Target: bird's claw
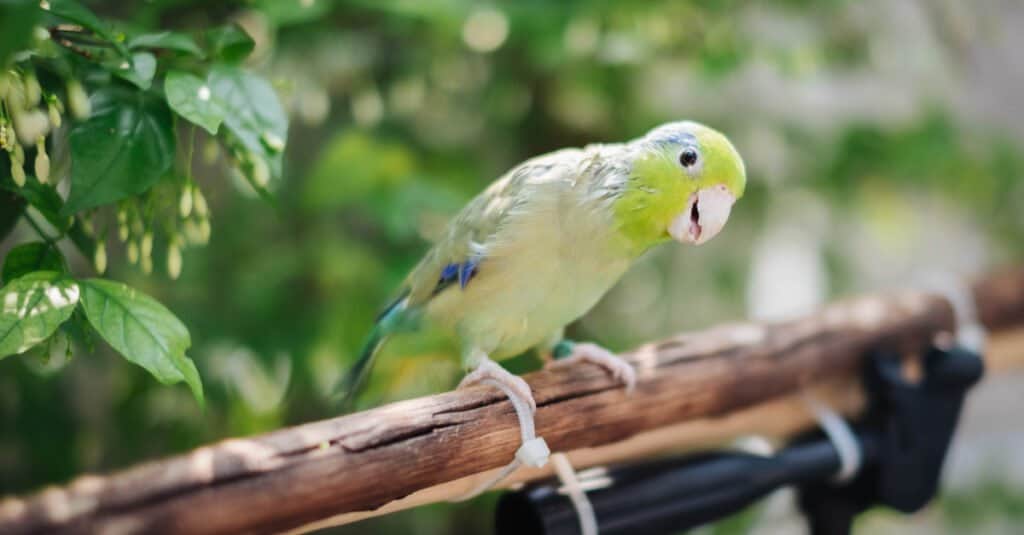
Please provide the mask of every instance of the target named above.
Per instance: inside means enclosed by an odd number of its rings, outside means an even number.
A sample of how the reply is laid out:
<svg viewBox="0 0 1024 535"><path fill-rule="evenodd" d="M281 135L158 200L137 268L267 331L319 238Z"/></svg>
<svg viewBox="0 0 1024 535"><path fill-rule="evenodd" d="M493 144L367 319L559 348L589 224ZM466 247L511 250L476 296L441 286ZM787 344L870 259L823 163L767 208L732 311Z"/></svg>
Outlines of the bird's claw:
<svg viewBox="0 0 1024 535"><path fill-rule="evenodd" d="M596 344L590 343L576 343L567 357L553 361L548 366L553 367L562 367L582 362L587 362L598 365L604 369L615 379L625 386L627 393L631 393L635 389L636 381L636 372L634 367L628 362L606 349Z"/></svg>
<svg viewBox="0 0 1024 535"><path fill-rule="evenodd" d="M487 380L491 380L506 386L511 394L513 394L530 408L531 413L535 413L537 408L531 389L527 382L520 377L509 372L493 361L485 360L475 369L464 377L457 388L471 387Z"/></svg>

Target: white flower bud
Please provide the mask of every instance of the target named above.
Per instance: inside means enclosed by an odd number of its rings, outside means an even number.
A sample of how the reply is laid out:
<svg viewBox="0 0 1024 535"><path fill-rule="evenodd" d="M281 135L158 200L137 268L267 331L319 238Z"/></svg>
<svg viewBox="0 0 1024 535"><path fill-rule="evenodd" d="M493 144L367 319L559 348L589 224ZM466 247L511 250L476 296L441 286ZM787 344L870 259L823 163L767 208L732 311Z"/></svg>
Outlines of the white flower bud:
<svg viewBox="0 0 1024 535"><path fill-rule="evenodd" d="M256 186L260 188L265 188L269 184L270 178L269 168L263 158L254 154L250 160L252 165L251 174L251 179Z"/></svg>
<svg viewBox="0 0 1024 535"><path fill-rule="evenodd" d="M144 274L148 275L152 273L153 267L152 260L151 256L141 256L141 262L140 267Z"/></svg>
<svg viewBox="0 0 1024 535"><path fill-rule="evenodd" d="M59 100L55 96L51 96L47 105L47 109L49 121L53 129L57 129L61 127L62 123L61 109L62 107Z"/></svg>
<svg viewBox="0 0 1024 535"><path fill-rule="evenodd" d="M26 107L33 107L38 104L42 95L42 91L39 82L33 73L27 73L24 78L23 82L24 86L25 102Z"/></svg>
<svg viewBox="0 0 1024 535"><path fill-rule="evenodd" d="M37 152L34 167L36 177L40 183L46 184L48 182L50 170L50 160L47 154L46 149L45 138L40 136L37 141Z"/></svg>
<svg viewBox="0 0 1024 535"><path fill-rule="evenodd" d="M199 187L193 186L191 189L193 197L193 210L199 218L206 218L208 215L208 206L206 200Z"/></svg>
<svg viewBox="0 0 1024 535"><path fill-rule="evenodd" d="M87 119L91 114L91 106L88 95L80 83L75 78L68 81L66 90L70 112L75 119L82 120Z"/></svg>
<svg viewBox="0 0 1024 535"><path fill-rule="evenodd" d="M130 263L134 264L138 263L139 259L139 246L137 240L130 240L127 245L127 257Z"/></svg>
<svg viewBox="0 0 1024 535"><path fill-rule="evenodd" d="M15 183L19 188L24 186L26 182L26 175L22 166L23 165L18 163L11 157L11 172L12 178Z"/></svg>
<svg viewBox="0 0 1024 535"><path fill-rule="evenodd" d="M44 136L49 132L50 126L47 114L38 108L26 111L20 111L12 113L12 117L15 130L21 143L25 145L28 145L36 141L40 136Z"/></svg>
<svg viewBox="0 0 1024 535"><path fill-rule="evenodd" d="M209 219L203 218L198 223L198 234L199 240L196 241L200 245L206 245L209 241L211 234L211 227Z"/></svg>
<svg viewBox="0 0 1024 535"><path fill-rule="evenodd" d="M182 219L188 218L188 216L192 213L193 207L193 199L192 188L190 184L186 183L181 192L179 200L179 214Z"/></svg>
<svg viewBox="0 0 1024 535"><path fill-rule="evenodd" d="M266 147L275 153L280 152L285 148L285 141L273 132L266 131L261 136L261 140Z"/></svg>
<svg viewBox="0 0 1024 535"><path fill-rule="evenodd" d="M152 253L153 243L153 235L151 231L146 231L141 240L140 249L141 257L143 258L150 257Z"/></svg>
<svg viewBox="0 0 1024 535"><path fill-rule="evenodd" d="M176 279L180 276L182 268L182 253L176 239L171 241L167 251L167 271L171 279Z"/></svg>
<svg viewBox="0 0 1024 535"><path fill-rule="evenodd" d="M107 255L104 240L98 240L95 245L95 248L93 256L93 264L97 273L101 275L105 273L107 266Z"/></svg>

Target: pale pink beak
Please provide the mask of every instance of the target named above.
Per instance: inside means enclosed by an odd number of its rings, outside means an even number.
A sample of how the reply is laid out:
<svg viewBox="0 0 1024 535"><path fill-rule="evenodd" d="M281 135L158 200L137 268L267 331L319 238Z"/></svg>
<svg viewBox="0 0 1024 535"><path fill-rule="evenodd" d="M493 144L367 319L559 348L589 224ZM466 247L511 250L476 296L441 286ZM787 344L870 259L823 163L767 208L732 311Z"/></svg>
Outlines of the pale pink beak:
<svg viewBox="0 0 1024 535"><path fill-rule="evenodd" d="M691 196L685 210L673 219L669 226L668 231L672 238L681 243L699 245L708 241L718 234L728 220L735 198L723 184L699 190Z"/></svg>

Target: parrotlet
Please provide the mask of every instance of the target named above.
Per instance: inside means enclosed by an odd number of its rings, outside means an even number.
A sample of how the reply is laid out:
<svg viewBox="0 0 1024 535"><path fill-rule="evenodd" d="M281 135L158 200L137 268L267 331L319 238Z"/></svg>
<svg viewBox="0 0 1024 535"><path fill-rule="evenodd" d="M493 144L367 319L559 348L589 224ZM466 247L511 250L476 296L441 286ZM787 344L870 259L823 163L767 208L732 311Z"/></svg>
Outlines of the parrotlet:
<svg viewBox="0 0 1024 535"><path fill-rule="evenodd" d="M396 299L381 313L358 360L344 379L340 390L347 397L360 386L386 338L397 333L425 328L442 329L460 342L462 366L468 371L459 388L484 382L501 384L505 392L530 408L530 419L536 407L529 385L495 362L535 348L548 355L556 346L566 355L556 365L589 362L605 368L631 391L636 379L632 366L598 344L563 341L564 327L586 313L622 276L637 259L652 247L672 240L689 245L705 244L719 233L728 220L734 202L743 195L746 181L744 162L724 134L694 121L669 122L634 140L616 144L596 144L556 151L518 164L469 202L449 223L445 232L404 281Z"/></svg>

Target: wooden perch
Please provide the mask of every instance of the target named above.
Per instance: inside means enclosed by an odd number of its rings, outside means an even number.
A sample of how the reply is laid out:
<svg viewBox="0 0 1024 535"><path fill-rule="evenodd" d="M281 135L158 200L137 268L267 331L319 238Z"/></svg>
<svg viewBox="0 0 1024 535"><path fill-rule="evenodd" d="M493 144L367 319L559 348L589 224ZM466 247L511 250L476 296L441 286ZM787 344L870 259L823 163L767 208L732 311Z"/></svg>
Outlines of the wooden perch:
<svg viewBox="0 0 1024 535"><path fill-rule="evenodd" d="M467 479L506 465L519 445L519 431L511 405L497 391L482 387L405 401L359 413L285 429L252 438L226 440L176 457L146 464L107 476L84 476L63 487L0 502L0 532L7 534L38 533L270 533L353 521L380 512L448 498L469 487ZM577 467L628 457L618 447L622 444L650 453L660 449L683 428L706 438L765 427L805 426L809 421L792 396L815 385L832 384L849 393L864 354L878 347L914 354L954 327L954 314L947 300L930 294L907 292L849 300L828 306L813 316L785 323L728 325L643 346L627 355L637 364L639 380L635 394L628 396L599 370L589 366L526 375L538 402L537 431L555 451L578 451ZM973 286L981 320L992 329L1024 325L1024 268L988 277ZM516 474L519 478L543 476L543 470ZM855 409L855 401L839 403L846 410Z"/></svg>

